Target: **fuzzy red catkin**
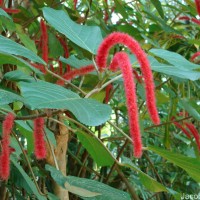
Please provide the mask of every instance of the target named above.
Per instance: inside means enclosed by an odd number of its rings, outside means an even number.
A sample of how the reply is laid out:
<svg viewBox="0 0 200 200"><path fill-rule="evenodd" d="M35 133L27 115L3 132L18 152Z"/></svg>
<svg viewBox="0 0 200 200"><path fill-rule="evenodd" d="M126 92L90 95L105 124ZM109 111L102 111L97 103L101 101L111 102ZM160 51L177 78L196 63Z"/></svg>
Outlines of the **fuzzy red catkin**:
<svg viewBox="0 0 200 200"><path fill-rule="evenodd" d="M77 4L77 0L74 0L74 10L76 10Z"/></svg>
<svg viewBox="0 0 200 200"><path fill-rule="evenodd" d="M190 17L186 16L182 16L177 19L179 20L184 20L189 21L190 19Z"/></svg>
<svg viewBox="0 0 200 200"><path fill-rule="evenodd" d="M110 84L106 87L106 93L104 101L104 102L106 105L109 101L111 96L110 95L111 91L113 90L113 86L114 85Z"/></svg>
<svg viewBox="0 0 200 200"><path fill-rule="evenodd" d="M195 58L199 56L200 56L200 52L197 52L192 55L190 60L194 62Z"/></svg>
<svg viewBox="0 0 200 200"><path fill-rule="evenodd" d="M4 0L0 0L0 7L2 7L4 2Z"/></svg>
<svg viewBox="0 0 200 200"><path fill-rule="evenodd" d="M93 71L94 71L95 68L94 65L88 65L84 67L77 69L69 71L71 72L65 73L62 77L66 80L70 80L77 76L82 76L87 74ZM60 80L59 81L58 79L57 84L62 85L64 85L64 81Z"/></svg>
<svg viewBox="0 0 200 200"><path fill-rule="evenodd" d="M194 137L199 151L200 151L200 136L197 130L193 124L191 123L185 123L186 126L190 131Z"/></svg>
<svg viewBox="0 0 200 200"><path fill-rule="evenodd" d="M177 128L181 129L184 134L189 138L191 139L191 135L190 134L182 125L177 122L173 122L173 123Z"/></svg>
<svg viewBox="0 0 200 200"><path fill-rule="evenodd" d="M64 50L64 57L67 58L69 57L69 50L67 44L64 40L64 39L58 36L58 38L60 42L60 43L62 46ZM71 68L70 65L67 64L67 66L66 64L67 72L69 72Z"/></svg>
<svg viewBox="0 0 200 200"><path fill-rule="evenodd" d="M46 71L44 66L40 64L32 63L31 64L32 66L38 69L43 73L47 72Z"/></svg>
<svg viewBox="0 0 200 200"><path fill-rule="evenodd" d="M199 25L200 25L200 20L196 19L197 18L192 18L191 21Z"/></svg>
<svg viewBox="0 0 200 200"><path fill-rule="evenodd" d="M136 90L134 81L134 77L132 73L132 69L131 65L130 60L127 54L123 52L119 52L114 55L114 56L110 66L110 70L114 71L119 67L121 68L124 81L124 85L126 97L126 102L128 110L129 119L130 133L133 142L134 150L134 156L138 158L141 157L142 153L142 143L139 125L138 112L136 96Z"/></svg>
<svg viewBox="0 0 200 200"><path fill-rule="evenodd" d="M44 21L45 20L41 20L40 22L40 26L42 39L42 57L45 62L48 63L48 40L47 27Z"/></svg>
<svg viewBox="0 0 200 200"><path fill-rule="evenodd" d="M197 12L199 15L200 17L200 0L195 0L196 8Z"/></svg>
<svg viewBox="0 0 200 200"><path fill-rule="evenodd" d="M44 137L44 118L40 117L41 118L36 118L34 121L34 141L35 155L37 159L42 159L46 158L46 149Z"/></svg>
<svg viewBox="0 0 200 200"><path fill-rule="evenodd" d="M12 113L8 113L8 114L3 122L2 141L2 149L0 157L0 178L3 180L7 180L9 178L10 170L10 161L9 157L10 153L10 146L9 148L10 140L10 134L12 130L13 124L14 126L14 121L15 117Z"/></svg>
<svg viewBox="0 0 200 200"><path fill-rule="evenodd" d="M7 13L12 14L16 14L20 12L22 10L17 9L7 8L3 8L3 10Z"/></svg>
<svg viewBox="0 0 200 200"><path fill-rule="evenodd" d="M127 34L119 32L114 32L107 36L100 45L97 52L96 61L98 67L101 72L106 68L109 51L114 45L118 44L122 44L128 47L131 51L136 57L141 67L141 69L144 79L146 93L147 105L148 111L152 120L154 124L159 124L160 122L158 112L156 107L155 90L152 72L150 66L150 64L145 53L141 48L138 42L130 36Z"/></svg>

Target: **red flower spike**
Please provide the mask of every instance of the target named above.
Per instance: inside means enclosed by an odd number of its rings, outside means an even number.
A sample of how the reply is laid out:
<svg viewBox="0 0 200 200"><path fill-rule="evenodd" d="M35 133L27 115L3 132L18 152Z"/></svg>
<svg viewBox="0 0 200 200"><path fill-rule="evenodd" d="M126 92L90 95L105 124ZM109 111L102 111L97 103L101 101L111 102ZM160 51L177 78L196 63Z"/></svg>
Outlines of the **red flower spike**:
<svg viewBox="0 0 200 200"><path fill-rule="evenodd" d="M60 42L60 43L62 46L64 50L64 57L67 58L69 57L69 50L67 44L64 40L64 39L58 36L57 36ZM70 65L67 64L66 66L67 68L67 72L69 72L71 68Z"/></svg>
<svg viewBox="0 0 200 200"><path fill-rule="evenodd" d="M186 16L182 16L177 19L179 20L184 20L189 21L190 19L190 17Z"/></svg>
<svg viewBox="0 0 200 200"><path fill-rule="evenodd" d="M177 128L181 129L184 134L190 139L191 139L191 135L190 134L182 125L177 122L173 122L173 123Z"/></svg>
<svg viewBox="0 0 200 200"><path fill-rule="evenodd" d="M200 17L200 0L195 0L196 8L197 12L199 15Z"/></svg>
<svg viewBox="0 0 200 200"><path fill-rule="evenodd" d="M74 0L74 10L76 10L77 4L77 0Z"/></svg>
<svg viewBox="0 0 200 200"><path fill-rule="evenodd" d="M132 73L132 69L131 65L130 60L127 54L123 52L119 52L115 54L111 64L110 67L111 70L114 71L119 67L121 68L124 81L125 92L126 96L126 102L128 110L129 119L130 133L133 142L134 150L134 156L138 158L141 157L142 153L142 143L141 138L139 125L138 112L136 96L136 91L135 84L133 80L134 78Z"/></svg>
<svg viewBox="0 0 200 200"><path fill-rule="evenodd" d="M200 152L200 136L197 130L193 124L191 123L185 123L186 126L190 131L194 137L196 141L197 146Z"/></svg>
<svg viewBox="0 0 200 200"><path fill-rule="evenodd" d="M144 79L146 93L147 105L148 111L154 124L159 124L160 122L159 116L158 113L156 106L153 77L149 62L145 53L141 48L138 42L130 36L127 34L118 32L114 32L107 36L100 45L97 52L96 61L98 67L101 72L106 68L106 63L109 52L109 51L114 45L118 44L122 44L128 47L131 51L136 57L141 67L141 69Z"/></svg>
<svg viewBox="0 0 200 200"><path fill-rule="evenodd" d="M200 20L196 19L197 18L192 18L191 21L199 25L200 25Z"/></svg>
<svg viewBox="0 0 200 200"><path fill-rule="evenodd" d="M7 13L12 14L16 14L20 12L22 10L17 9L7 8L3 8L3 10Z"/></svg>
<svg viewBox="0 0 200 200"><path fill-rule="evenodd" d="M6 117L4 121L3 121L2 142L2 149L0 157L0 178L3 180L7 180L9 178L10 170L10 161L9 157L10 153L10 146L9 148L10 140L10 134L12 130L13 124L14 126L14 122L15 116L11 113L9 113Z"/></svg>
<svg viewBox="0 0 200 200"><path fill-rule="evenodd" d="M84 67L83 67L79 69L76 69L64 74L62 77L66 80L70 80L77 76L82 76L88 74L90 72L94 71L95 67L93 65L89 65ZM57 84L62 85L64 85L64 81L60 80L59 81L58 79Z"/></svg>
<svg viewBox="0 0 200 200"><path fill-rule="evenodd" d="M42 21L41 19L40 24L41 31L42 45L42 57L45 62L48 63L48 40L47 27L43 19Z"/></svg>
<svg viewBox="0 0 200 200"><path fill-rule="evenodd" d="M46 158L46 150L44 136L44 118L40 117L41 118L36 118L34 121L34 143L35 151L35 155L37 159L42 159Z"/></svg>
<svg viewBox="0 0 200 200"><path fill-rule="evenodd" d="M0 0L0 7L2 7L4 2L4 0Z"/></svg>
<svg viewBox="0 0 200 200"><path fill-rule="evenodd" d="M106 93L104 101L104 102L106 105L109 101L111 96L110 95L111 91L113 90L113 86L114 85L110 84L106 87Z"/></svg>
<svg viewBox="0 0 200 200"><path fill-rule="evenodd" d="M59 65L59 75L62 76L63 72L62 66L62 62L60 61L58 61Z"/></svg>
<svg viewBox="0 0 200 200"><path fill-rule="evenodd" d="M194 62L197 57L200 56L200 52L197 52L192 55L190 60Z"/></svg>
<svg viewBox="0 0 200 200"><path fill-rule="evenodd" d="M39 64L31 63L32 66L38 69L43 73L46 73L45 67L43 65Z"/></svg>

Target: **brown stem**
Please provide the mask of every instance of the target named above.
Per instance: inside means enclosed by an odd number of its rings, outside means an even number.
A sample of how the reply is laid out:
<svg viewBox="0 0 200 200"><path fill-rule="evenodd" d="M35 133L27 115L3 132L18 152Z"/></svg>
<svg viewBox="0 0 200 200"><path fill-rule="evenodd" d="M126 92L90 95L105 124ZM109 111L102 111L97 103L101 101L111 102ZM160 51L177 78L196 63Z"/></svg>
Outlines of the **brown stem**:
<svg viewBox="0 0 200 200"><path fill-rule="evenodd" d="M125 184L128 190L131 195L133 200L140 200L135 191L133 187L129 182L127 179L124 174L118 166L116 166L116 169L119 175Z"/></svg>
<svg viewBox="0 0 200 200"><path fill-rule="evenodd" d="M33 178L33 180L37 189L39 194L43 196L47 196L47 194L42 193L37 183L36 178L34 174L30 163L25 151L24 151L23 147L19 141L18 137L17 136L13 131L12 134L15 138L20 147L23 154L27 163L29 169Z"/></svg>
<svg viewBox="0 0 200 200"><path fill-rule="evenodd" d="M144 129L145 131L150 129L153 128L163 126L168 124L172 124L174 122L178 122L186 120L192 118L192 116L188 116L190 117L186 117L178 120L174 120L163 123L156 125L151 126Z"/></svg>
<svg viewBox="0 0 200 200"><path fill-rule="evenodd" d="M124 144L120 150L118 154L116 159L119 160L120 156L121 156L126 146L128 145L129 141L127 138ZM106 178L105 183L108 183L110 177L115 169L117 165L116 161L112 166L110 171L107 177Z"/></svg>

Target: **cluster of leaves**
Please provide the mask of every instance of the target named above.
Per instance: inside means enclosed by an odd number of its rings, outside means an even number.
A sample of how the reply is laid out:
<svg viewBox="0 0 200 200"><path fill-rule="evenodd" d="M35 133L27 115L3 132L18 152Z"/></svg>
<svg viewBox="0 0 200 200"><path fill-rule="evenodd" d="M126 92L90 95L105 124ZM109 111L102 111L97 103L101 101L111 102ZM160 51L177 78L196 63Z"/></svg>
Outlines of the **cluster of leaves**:
<svg viewBox="0 0 200 200"><path fill-rule="evenodd" d="M1 72L0 95L0 117L2 122L6 113L10 112L16 115L10 146L16 150L10 155L11 163L11 173L8 181L0 181L0 191L8 198L24 199L28 198L47 199L57 200L59 196L53 189L55 183L70 192L70 199L125 199L180 199L181 193L195 194L199 192L198 184L200 180L200 159L199 150L193 137L189 138L179 128L174 125L174 121L180 124L191 123L198 129L200 125L199 93L200 83L200 70L198 56L194 62L190 62L191 56L199 50L199 25L187 20L178 20L182 16L187 16L194 19L198 15L194 1L187 0L183 4L181 0L167 1L152 0L144 1L140 0L134 1L123 0L105 1L94 0L86 1L36 0L34 1L16 1L15 5L19 12L8 14L5 9L0 9L0 66ZM66 81L61 77L70 70L74 70L91 64L95 66L94 59L99 45L105 36L115 31L127 33L136 39L147 53L153 71L156 88L157 105L161 121L160 125L153 125L147 113L143 82L138 78L136 82L140 123L144 148L143 156L139 159L134 158L132 152L132 145L129 135L128 117L123 82L119 71L114 73L109 71L101 73L97 70L82 76L76 76L70 81ZM68 176L63 176L63 171L59 167L59 158L54 159L55 164L44 161L37 161L33 154L34 145L33 136L33 120L39 116L45 118L45 130L47 146L59 147L58 138L62 126L66 127L69 135L67 155L68 161L65 167ZM40 20L46 21L48 37L48 59L43 60L42 35L40 28ZM137 75L141 71L134 55L130 55L131 63ZM110 58L116 52L122 50L130 53L127 49L120 45L110 50ZM45 73L40 71L35 64L45 67ZM4 7L11 7L12 1L5 1ZM58 81L66 82L63 87L57 85ZM105 89L112 82L112 90ZM64 120L60 120L61 113Z"/></svg>

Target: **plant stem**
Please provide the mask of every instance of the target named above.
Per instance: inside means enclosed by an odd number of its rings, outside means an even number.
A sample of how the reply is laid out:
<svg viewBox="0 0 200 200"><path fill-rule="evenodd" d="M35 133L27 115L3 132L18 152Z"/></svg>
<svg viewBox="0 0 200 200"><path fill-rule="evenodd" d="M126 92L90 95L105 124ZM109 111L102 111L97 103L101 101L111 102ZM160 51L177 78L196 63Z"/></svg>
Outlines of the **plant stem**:
<svg viewBox="0 0 200 200"><path fill-rule="evenodd" d="M33 178L33 180L38 191L40 195L45 196L47 196L47 194L42 193L37 183L36 178L34 174L30 163L25 151L24 150L20 142L19 141L19 140L16 134L12 131L12 134L15 138L21 149L27 163L29 169Z"/></svg>

